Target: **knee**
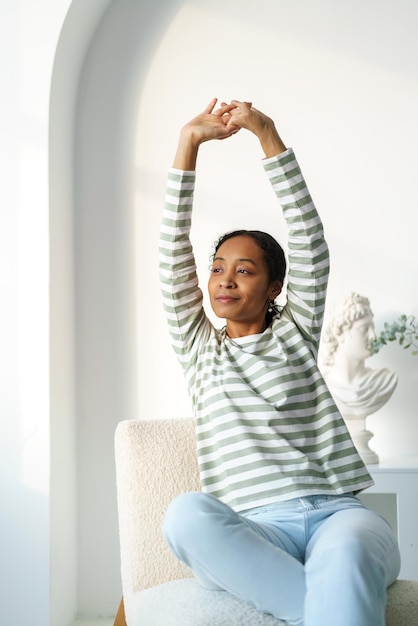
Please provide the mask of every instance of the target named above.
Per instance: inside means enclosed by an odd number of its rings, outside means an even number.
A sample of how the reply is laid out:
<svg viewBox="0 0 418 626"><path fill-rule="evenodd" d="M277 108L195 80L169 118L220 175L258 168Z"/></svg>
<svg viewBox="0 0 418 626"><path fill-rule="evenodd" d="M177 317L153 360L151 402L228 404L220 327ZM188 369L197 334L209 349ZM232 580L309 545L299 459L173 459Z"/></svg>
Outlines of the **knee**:
<svg viewBox="0 0 418 626"><path fill-rule="evenodd" d="M170 504L165 514L162 527L163 534L168 543L181 543L183 538L189 539L197 534L204 532L205 521L207 514L217 506L218 500L210 495L199 492L187 492L176 497Z"/></svg>
<svg viewBox="0 0 418 626"><path fill-rule="evenodd" d="M356 527L334 542L331 538L328 544L318 555L322 564L326 561L331 571L339 571L339 576L350 578L359 574L364 578L374 582L378 585L387 579L388 562L393 562L397 549L397 545L385 543L380 535L369 528Z"/></svg>
<svg viewBox="0 0 418 626"><path fill-rule="evenodd" d="M374 532L369 529L363 532L359 531L348 541L344 547L344 554L350 565L356 570L361 573L368 579L375 582L377 586L381 584L385 587L395 578L399 572L400 562L398 545L395 540L391 541L390 536L391 531L384 535Z"/></svg>

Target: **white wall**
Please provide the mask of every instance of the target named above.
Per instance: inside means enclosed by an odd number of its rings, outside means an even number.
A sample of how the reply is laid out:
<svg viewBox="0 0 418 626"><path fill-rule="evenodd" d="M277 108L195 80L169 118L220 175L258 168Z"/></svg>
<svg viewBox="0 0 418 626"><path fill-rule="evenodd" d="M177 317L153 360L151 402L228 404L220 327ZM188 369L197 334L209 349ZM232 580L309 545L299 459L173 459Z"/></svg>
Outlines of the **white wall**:
<svg viewBox="0 0 418 626"><path fill-rule="evenodd" d="M0 119L1 153L0 217L1 285L0 363L1 377L0 408L1 420L0 449L1 503L0 529L1 555L1 621L19 626L44 626L49 623L50 599L50 537L49 388L48 205L48 127L49 93L53 60L61 26L70 2L66 0L32 2L22 0L18 2L2 3L0 11L1 112Z"/></svg>
<svg viewBox="0 0 418 626"><path fill-rule="evenodd" d="M2 171L8 171L2 182L1 281L3 292L0 359L4 384L1 401L1 470L4 508L9 514L2 518L2 553L8 576L2 615L18 626L49 623L49 586L52 582L51 626L66 626L73 611L90 616L115 612L120 590L113 451L113 431L119 419L187 414L191 412L180 371L169 346L158 292L156 247L166 171L174 150L179 126L214 96L248 98L275 117L286 141L295 147L326 226L333 262L329 303L353 288L370 297L378 322L398 311L417 314L414 193L418 59L415 31L418 10L412 1L351 1L265 0L263 4L246 1L173 0L162 4L125 0L75 0L59 39L69 0L19 1L2 10L0 41L3 83ZM252 138L240 134L227 143L204 146L199 164L198 198L193 235L203 281L213 238L231 226L253 224L284 237L275 219L276 205L259 166L260 152ZM417 361L392 347L373 360L400 371L400 384L389 405L370 421L376 449L384 456L417 454ZM51 314L48 310L48 118L51 126ZM52 77L51 112L47 101ZM51 451L51 488L49 482L49 447Z"/></svg>
<svg viewBox="0 0 418 626"><path fill-rule="evenodd" d="M137 264L140 366L138 383L140 416L191 413L181 374L167 340L156 280L157 270L157 238L165 180L165 169L171 162L179 126L202 108L211 97L248 99L273 116L287 143L295 148L323 219L331 252L332 269L328 301L329 309L351 289L370 297L378 331L384 320L403 312L418 315L416 236L417 232L415 174L417 166L418 48L415 35L418 15L416 3L385 1L354 2L264 1L261 5L248 1L225 3L209 1L186 2L161 42L142 92L138 121L137 168L137 229L139 242ZM228 228L252 225L267 230L286 240L277 217L275 200L257 162L262 156L254 140L239 134L226 143L203 146L199 166L193 239L204 286L212 242ZM393 345L369 361L370 366L385 366L399 371L399 386L387 406L367 421L375 436L372 444L382 458L418 454L418 423L416 419L418 360ZM161 386L169 403L161 404ZM147 293L147 306L141 306L142 293Z"/></svg>
<svg viewBox="0 0 418 626"><path fill-rule="evenodd" d="M55 63L57 93L51 97L60 110L50 113L51 80L62 28L72 0L20 0L0 3L1 114L0 118L2 183L0 187L1 312L0 363L2 385L0 395L0 464L2 511L0 526L1 557L1 621L18 626L69 626L77 612L76 465L74 442L75 422L71 355L72 311L71 265L73 260L71 229L72 195L69 184L74 111L74 95L77 91L80 67L95 24L108 0L90 0L79 5L77 29L71 33L71 21L78 12L74 2L66 34L73 40L70 52L64 50L65 64ZM49 167L52 154L51 175L55 182L50 188Z"/></svg>

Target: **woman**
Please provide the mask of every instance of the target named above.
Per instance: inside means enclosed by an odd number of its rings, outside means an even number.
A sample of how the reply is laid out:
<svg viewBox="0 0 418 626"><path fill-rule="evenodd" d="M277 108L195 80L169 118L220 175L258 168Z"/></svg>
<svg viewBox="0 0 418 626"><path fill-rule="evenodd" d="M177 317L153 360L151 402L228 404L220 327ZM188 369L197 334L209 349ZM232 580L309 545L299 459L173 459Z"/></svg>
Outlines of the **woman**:
<svg viewBox="0 0 418 626"><path fill-rule="evenodd" d="M198 458L203 492L183 494L170 505L164 521L164 536L175 554L191 568L200 583L208 588L226 590L292 625L321 626L384 626L386 588L399 574L399 553L393 533L386 521L360 503L353 494L373 484L319 371L316 360L322 322L328 273L328 254L321 223L292 150L286 148L271 119L246 102L233 101L216 109L216 98L205 110L182 128L172 169L169 173L166 202L161 231L160 266L163 297L174 348L183 367L196 418ZM257 231L237 231L221 239L215 250L208 287L214 313L226 320L225 328L216 330L204 313L189 236L197 156L201 144L211 139L226 139L244 128L257 136L265 155L264 168L279 201L289 229L288 248L289 266L286 305L279 314L273 304L283 285L285 264L282 248L270 237Z"/></svg>

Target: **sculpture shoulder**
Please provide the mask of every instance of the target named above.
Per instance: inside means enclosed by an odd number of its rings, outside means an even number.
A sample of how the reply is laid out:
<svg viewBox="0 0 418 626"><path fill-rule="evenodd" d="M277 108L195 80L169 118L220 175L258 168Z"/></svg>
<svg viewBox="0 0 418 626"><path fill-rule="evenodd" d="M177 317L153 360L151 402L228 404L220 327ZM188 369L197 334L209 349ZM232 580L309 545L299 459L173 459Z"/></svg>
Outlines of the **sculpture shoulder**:
<svg viewBox="0 0 418 626"><path fill-rule="evenodd" d="M398 376L396 372L392 372L385 368L378 369L364 368L352 382L343 382L330 370L325 378L330 391L343 415L347 413L352 413L368 415L375 412L387 402L395 390L398 380Z"/></svg>

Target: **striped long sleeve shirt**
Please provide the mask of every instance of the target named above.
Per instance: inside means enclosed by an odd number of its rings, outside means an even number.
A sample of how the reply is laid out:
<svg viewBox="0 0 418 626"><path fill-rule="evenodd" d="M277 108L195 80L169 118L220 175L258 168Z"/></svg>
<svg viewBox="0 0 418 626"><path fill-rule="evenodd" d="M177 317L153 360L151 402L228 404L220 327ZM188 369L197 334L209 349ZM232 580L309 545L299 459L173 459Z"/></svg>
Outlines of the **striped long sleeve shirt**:
<svg viewBox="0 0 418 626"><path fill-rule="evenodd" d="M202 489L220 499L238 511L293 498L317 494L334 495L360 491L374 483L353 444L348 431L317 366L317 354L323 317L329 268L328 252L321 221L313 203L292 149L288 149L284 154L263 161L265 171L280 204L288 227L288 254L289 266L286 304L281 312L263 333L236 339L229 338L225 330L215 328L203 310L203 296L199 287L190 236L191 216L196 172L170 169L160 237L160 274L164 306L174 349L183 368L196 420L197 450Z"/></svg>

